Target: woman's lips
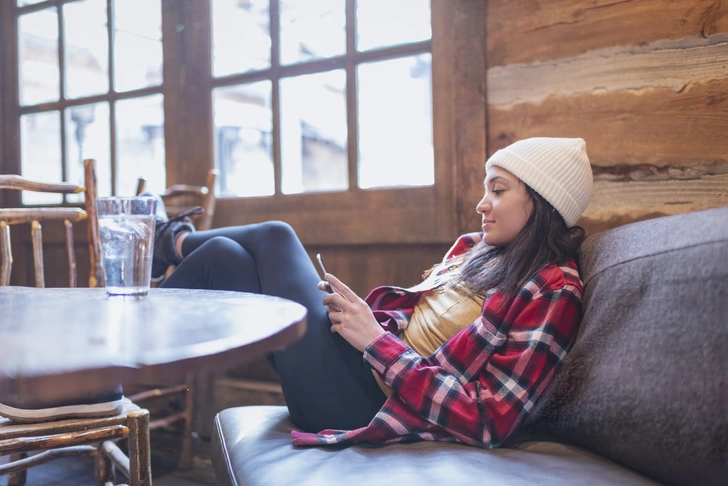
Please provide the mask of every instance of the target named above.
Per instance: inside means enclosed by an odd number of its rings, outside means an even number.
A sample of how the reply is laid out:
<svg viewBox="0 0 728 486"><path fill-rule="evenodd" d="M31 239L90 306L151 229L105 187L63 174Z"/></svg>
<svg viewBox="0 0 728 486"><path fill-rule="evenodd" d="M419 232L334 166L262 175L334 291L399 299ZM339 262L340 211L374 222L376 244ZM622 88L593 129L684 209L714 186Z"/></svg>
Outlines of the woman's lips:
<svg viewBox="0 0 728 486"><path fill-rule="evenodd" d="M494 221L486 220L487 221L483 221L482 226L483 231L487 231L488 228L494 224Z"/></svg>

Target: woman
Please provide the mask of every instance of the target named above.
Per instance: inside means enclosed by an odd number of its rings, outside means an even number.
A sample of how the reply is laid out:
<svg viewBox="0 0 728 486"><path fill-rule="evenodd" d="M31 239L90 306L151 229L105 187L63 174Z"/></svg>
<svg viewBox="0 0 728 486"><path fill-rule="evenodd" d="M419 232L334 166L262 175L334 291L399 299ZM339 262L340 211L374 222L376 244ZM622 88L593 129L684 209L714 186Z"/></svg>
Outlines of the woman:
<svg viewBox="0 0 728 486"><path fill-rule="evenodd" d="M155 254L159 268L171 262L179 265L163 287L210 288L266 293L294 300L308 307L308 331L301 340L269 357L280 379L292 421L305 432L292 432L295 445L321 445L362 441L393 442L414 439L456 441L483 447L499 447L531 411L573 343L581 316L582 288L575 260L584 232L575 224L588 204L592 189L592 175L583 139L535 138L520 141L496 152L486 163L485 192L476 209L482 216L482 233L463 235L421 284L409 289L378 287L362 300L332 274L324 276L336 292L329 294L294 232L285 223L274 222L193 233L185 224L173 223L164 227Z"/></svg>

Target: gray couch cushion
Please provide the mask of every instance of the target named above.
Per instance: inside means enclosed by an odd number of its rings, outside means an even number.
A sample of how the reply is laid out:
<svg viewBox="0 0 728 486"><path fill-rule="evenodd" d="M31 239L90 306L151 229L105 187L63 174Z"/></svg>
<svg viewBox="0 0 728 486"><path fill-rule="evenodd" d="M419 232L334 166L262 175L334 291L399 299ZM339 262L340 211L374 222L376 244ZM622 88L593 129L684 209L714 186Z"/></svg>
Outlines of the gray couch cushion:
<svg viewBox="0 0 728 486"><path fill-rule="evenodd" d="M384 446L358 445L345 448L294 448L289 434L293 428L285 406L232 407L217 415L213 435L213 461L218 484L260 486L283 485L307 485L318 486L347 484L356 485L469 485L476 484L548 486L588 485L651 485L655 483L609 461L576 447L546 442L523 443L516 449L484 450L458 444L422 442Z"/></svg>
<svg viewBox="0 0 728 486"><path fill-rule="evenodd" d="M728 207L650 220L624 226L588 239L582 247L581 270L585 285L585 312L577 342L560 372L519 434L520 438L554 438L585 447L669 484L727 484L728 471Z"/></svg>

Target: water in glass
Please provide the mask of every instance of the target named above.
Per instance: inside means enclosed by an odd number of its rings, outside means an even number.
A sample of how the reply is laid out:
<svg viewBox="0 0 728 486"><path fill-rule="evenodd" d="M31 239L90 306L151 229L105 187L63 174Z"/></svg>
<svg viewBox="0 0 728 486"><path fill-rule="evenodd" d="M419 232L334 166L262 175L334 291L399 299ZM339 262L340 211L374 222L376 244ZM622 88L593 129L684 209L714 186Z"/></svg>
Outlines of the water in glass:
<svg viewBox="0 0 728 486"><path fill-rule="evenodd" d="M154 215L110 215L99 217L99 225L107 294L112 295L144 295L148 294L151 271L154 219Z"/></svg>

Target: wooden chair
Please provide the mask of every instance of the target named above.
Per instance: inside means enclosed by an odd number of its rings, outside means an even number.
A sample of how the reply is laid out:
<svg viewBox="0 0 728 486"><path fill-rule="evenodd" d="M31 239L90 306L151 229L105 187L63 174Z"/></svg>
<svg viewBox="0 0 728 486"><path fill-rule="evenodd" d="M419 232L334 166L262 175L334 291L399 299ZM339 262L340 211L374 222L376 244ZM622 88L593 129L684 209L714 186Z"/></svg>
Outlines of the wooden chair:
<svg viewBox="0 0 728 486"><path fill-rule="evenodd" d="M128 397L133 401L147 406L153 416L149 428L153 430L166 428L178 422L182 423L182 438L178 464L181 470L192 468L192 429L194 418L195 381L196 377L194 373L188 373L184 382L177 384L138 384L134 386L141 391ZM203 214L193 216L192 220L198 230L211 229L216 200L214 188L218 170L209 170L205 186L175 185L160 194L170 217L198 205L205 210ZM146 191L146 181L140 177L137 188L137 195ZM170 274L175 269L171 266L166 275Z"/></svg>
<svg viewBox="0 0 728 486"><path fill-rule="evenodd" d="M85 211L78 208L22 208L0 209L0 256L2 260L0 267L0 287L9 285L13 261L10 243L10 225L30 224L34 259L35 283L37 287L45 287L41 222L59 222L65 225L66 246L69 271L69 287L77 286L77 276L75 254L73 239L73 223L87 220L90 267L89 286L96 287L103 284L103 275L97 216L95 176L95 163L92 159L85 161L86 181L85 187L67 183L52 184L33 182L14 175L0 175L0 189L65 194L76 194L84 192L86 196Z"/></svg>
<svg viewBox="0 0 728 486"><path fill-rule="evenodd" d="M151 467L149 445L149 412L126 398L123 413L115 417L57 420L43 423L23 424L0 418L0 456L11 455L11 462L0 467L0 475L9 474L8 486L25 485L27 469L60 457L75 455L95 456L95 478L98 485L109 485L114 474L114 466L124 474L132 485L151 485ZM9 285L13 261L10 234L10 225L29 224L31 229L36 287L45 287L41 222L64 224L69 272L69 287L77 286L76 262L72 226L74 222L87 220L90 263L89 287L103 286L103 274L96 204L96 187L95 160L85 160L85 186L64 183L52 184L33 182L14 175L0 175L0 189L67 194L85 193L85 209L62 207L0 209L0 287ZM115 441L128 437L128 456L119 449ZM44 451L30 457L26 453Z"/></svg>
<svg viewBox="0 0 728 486"><path fill-rule="evenodd" d="M215 169L211 169L208 173L205 186L186 185L182 184L174 185L168 188L160 195L165 204L169 216L171 217L180 213L194 206L200 206L204 209L203 213L192 217L195 228L199 230L206 230L211 228L216 204L215 183L219 171ZM146 191L146 179L139 178L137 188L137 195Z"/></svg>

